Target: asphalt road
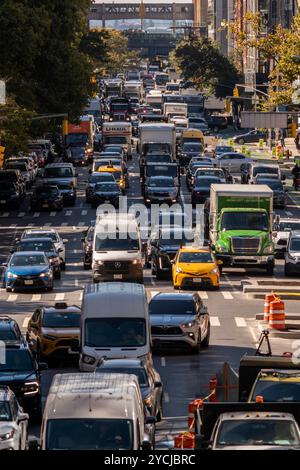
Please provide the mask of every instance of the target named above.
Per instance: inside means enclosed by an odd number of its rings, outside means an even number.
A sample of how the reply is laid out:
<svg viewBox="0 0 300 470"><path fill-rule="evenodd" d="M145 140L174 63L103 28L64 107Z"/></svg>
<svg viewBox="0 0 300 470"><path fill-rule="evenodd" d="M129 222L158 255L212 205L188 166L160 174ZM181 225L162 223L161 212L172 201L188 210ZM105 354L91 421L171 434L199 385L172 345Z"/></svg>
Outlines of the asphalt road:
<svg viewBox="0 0 300 470"><path fill-rule="evenodd" d="M164 404L163 411L165 419L158 427L158 439L163 447L172 441L172 434L178 430L186 428L187 405L191 399L207 395L209 380L220 368L226 360L237 370L241 355L255 351L258 335L254 319L255 314L262 311L262 301L248 299L242 292L241 280L251 283L255 279L265 279L264 271L250 271L229 269L224 271L221 281L221 289L217 292L204 291L200 292L211 316L211 346L196 356L182 350L165 350L155 354L154 359L155 365L160 373L164 384ZM63 300L80 306L84 286L91 282L91 272L83 269L82 245L81 240L82 232L95 217L95 211L85 201L84 189L88 176L88 169L79 168L79 190L75 207L66 207L61 213L50 212L33 213L29 211L28 200L25 200L21 208L17 211L0 212L0 263L5 262L16 237L26 228L52 227L57 229L68 241L66 245L66 270L59 281L55 281L54 291L50 293L6 293L5 289L0 289L0 312L14 317L25 333L28 321L37 306L44 304L52 305L54 301ZM135 157L129 166L130 176L130 187L127 194L129 202L143 202L140 196L140 189L137 159ZM157 292L173 292L171 281L156 281L149 270L145 270L145 284L149 298ZM45 400L53 375L58 372L77 370L77 365L74 361L67 366L52 368L42 374L43 400ZM278 211L282 215L300 217L300 196L296 193L290 193L290 200L285 211ZM277 261L274 278L283 278L283 261ZM288 344L276 339L273 344L276 351L287 350ZM300 308L297 302L287 301L288 312L296 312ZM190 197L183 177L182 193L185 203L189 203ZM38 428L33 428L31 433L38 434Z"/></svg>

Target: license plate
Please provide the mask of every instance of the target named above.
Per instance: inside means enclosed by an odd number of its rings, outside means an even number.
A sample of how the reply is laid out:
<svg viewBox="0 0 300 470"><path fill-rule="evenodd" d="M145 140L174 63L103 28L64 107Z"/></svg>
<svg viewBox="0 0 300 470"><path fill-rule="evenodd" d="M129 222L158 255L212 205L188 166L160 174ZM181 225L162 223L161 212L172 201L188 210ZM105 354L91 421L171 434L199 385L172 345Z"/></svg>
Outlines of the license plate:
<svg viewBox="0 0 300 470"><path fill-rule="evenodd" d="M123 278L122 274L116 274L114 275L114 279L118 280L116 279L122 279Z"/></svg>
<svg viewBox="0 0 300 470"><path fill-rule="evenodd" d="M42 207L44 208L48 208L48 204L43 204Z"/></svg>
<svg viewBox="0 0 300 470"><path fill-rule="evenodd" d="M193 278L193 282L196 283L201 283L202 281L202 279L200 278Z"/></svg>
<svg viewBox="0 0 300 470"><path fill-rule="evenodd" d="M6 200L0 200L1 205L2 204L5 204L6 202Z"/></svg>
<svg viewBox="0 0 300 470"><path fill-rule="evenodd" d="M33 280L25 280L24 283L26 285L33 285Z"/></svg>

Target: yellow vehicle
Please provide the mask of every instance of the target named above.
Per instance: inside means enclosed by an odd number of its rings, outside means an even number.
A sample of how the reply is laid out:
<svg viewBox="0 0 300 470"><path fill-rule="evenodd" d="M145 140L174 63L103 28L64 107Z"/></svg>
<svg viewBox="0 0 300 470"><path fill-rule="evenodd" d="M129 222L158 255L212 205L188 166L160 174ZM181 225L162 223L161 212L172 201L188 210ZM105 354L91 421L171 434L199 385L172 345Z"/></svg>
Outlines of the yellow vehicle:
<svg viewBox="0 0 300 470"><path fill-rule="evenodd" d="M29 321L26 336L26 338L32 350L36 355L38 359L54 357L57 358L64 358L78 353L80 332L81 310L78 306L69 306L64 302L60 302L51 307L41 307L36 310Z"/></svg>
<svg viewBox="0 0 300 470"><path fill-rule="evenodd" d="M273 369L262 369L258 374L251 391L248 400L250 402L300 402L300 374L299 370L285 369Z"/></svg>
<svg viewBox="0 0 300 470"><path fill-rule="evenodd" d="M204 148L204 135L202 131L200 130L190 128L188 129L183 131L181 135L181 141L182 145L186 142L194 142L201 143L203 146Z"/></svg>
<svg viewBox="0 0 300 470"><path fill-rule="evenodd" d="M182 247L178 251L174 260L172 263L172 273L173 285L175 289L186 287L209 287L215 290L219 289L220 279L220 271L219 266L222 262L217 261L214 255L209 248Z"/></svg>
<svg viewBox="0 0 300 470"><path fill-rule="evenodd" d="M123 171L121 167L113 166L114 165L109 165L107 166L102 166L98 167L98 172L113 173L115 179L118 185L123 193L125 192L126 185L125 176Z"/></svg>

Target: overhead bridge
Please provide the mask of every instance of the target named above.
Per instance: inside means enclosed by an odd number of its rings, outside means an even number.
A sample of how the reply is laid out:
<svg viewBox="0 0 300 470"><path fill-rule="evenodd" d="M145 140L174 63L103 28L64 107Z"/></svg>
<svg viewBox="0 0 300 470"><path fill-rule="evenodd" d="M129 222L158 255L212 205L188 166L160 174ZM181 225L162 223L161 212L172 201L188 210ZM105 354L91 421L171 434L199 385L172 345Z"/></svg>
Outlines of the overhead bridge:
<svg viewBox="0 0 300 470"><path fill-rule="evenodd" d="M154 4L144 3L138 3L124 4L111 2L113 3L104 3L94 4L90 9L89 20L98 20L102 21L111 20L138 19L160 20L183 21L187 20L194 21L194 5L185 3L158 3Z"/></svg>

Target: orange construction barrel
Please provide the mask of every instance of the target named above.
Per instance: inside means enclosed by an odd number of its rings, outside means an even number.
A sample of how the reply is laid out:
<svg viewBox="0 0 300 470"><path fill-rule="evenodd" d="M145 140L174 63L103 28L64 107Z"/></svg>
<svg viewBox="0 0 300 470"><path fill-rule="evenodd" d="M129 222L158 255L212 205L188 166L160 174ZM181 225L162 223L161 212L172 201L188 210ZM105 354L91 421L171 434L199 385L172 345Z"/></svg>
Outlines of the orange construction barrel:
<svg viewBox="0 0 300 470"><path fill-rule="evenodd" d="M269 326L270 329L284 330L285 328L285 306L283 301L279 298L277 298L277 299L271 302L270 305Z"/></svg>
<svg viewBox="0 0 300 470"><path fill-rule="evenodd" d="M209 398L209 402L215 402L217 401L216 397L216 393L217 379L218 378L214 377L210 380L209 385L209 389L210 393Z"/></svg>
<svg viewBox="0 0 300 470"><path fill-rule="evenodd" d="M195 445L195 437L194 433L186 432L184 432L179 434L179 435L174 437L174 448L181 449L194 449Z"/></svg>
<svg viewBox="0 0 300 470"><path fill-rule="evenodd" d="M190 431L194 429L195 411L199 408L201 409L203 406L203 400L201 399L196 399L189 403L188 408L188 427Z"/></svg>
<svg viewBox="0 0 300 470"><path fill-rule="evenodd" d="M264 321L269 321L270 305L271 302L275 300L276 300L277 297L272 293L271 294L267 294L265 295L264 310Z"/></svg>

